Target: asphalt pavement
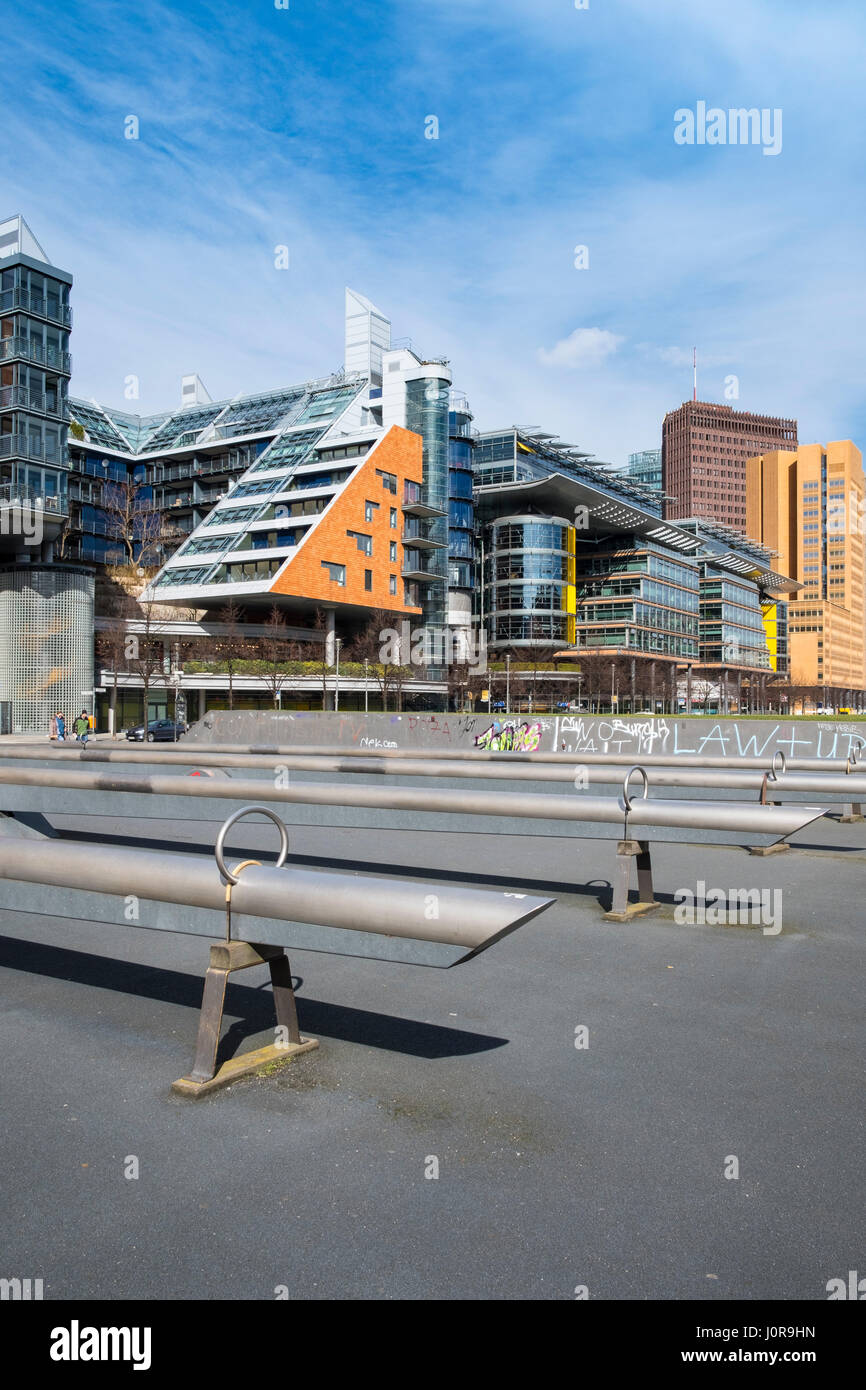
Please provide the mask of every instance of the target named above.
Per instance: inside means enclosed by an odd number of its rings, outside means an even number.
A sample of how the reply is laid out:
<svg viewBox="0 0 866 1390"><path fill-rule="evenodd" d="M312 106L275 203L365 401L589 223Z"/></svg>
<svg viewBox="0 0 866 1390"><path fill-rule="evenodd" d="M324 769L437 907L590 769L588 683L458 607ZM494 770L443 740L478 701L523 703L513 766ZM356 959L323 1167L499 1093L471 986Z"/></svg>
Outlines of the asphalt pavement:
<svg viewBox="0 0 866 1390"><path fill-rule="evenodd" d="M346 868L375 862L377 872L465 881L556 896L556 906L472 961L446 971L299 951L292 955L302 1033L319 1038L320 1049L270 1075L244 1079L204 1100L183 1100L169 1086L190 1068L208 949L204 939L4 913L0 951L3 1126L0 1147L4 1276L43 1278L45 1299L272 1299L283 1288L291 1299L572 1299L581 1285L592 1299L826 1299L826 1284L863 1264L863 1033L865 827L827 819L803 832L788 853L758 859L736 848L660 844L653 850L659 913L623 924L604 920L615 846L531 837L383 835L370 831L293 831L291 861ZM782 929L676 922L674 892L702 880L712 889L781 888ZM272 1003L265 970L251 970L228 988L228 1050L272 1042ZM179 849L201 840L201 826L173 822L158 827ZM270 844L269 831L251 824L243 832L249 848ZM76 835L97 834L97 826L78 820ZM135 838L141 828L130 822L115 831Z"/></svg>

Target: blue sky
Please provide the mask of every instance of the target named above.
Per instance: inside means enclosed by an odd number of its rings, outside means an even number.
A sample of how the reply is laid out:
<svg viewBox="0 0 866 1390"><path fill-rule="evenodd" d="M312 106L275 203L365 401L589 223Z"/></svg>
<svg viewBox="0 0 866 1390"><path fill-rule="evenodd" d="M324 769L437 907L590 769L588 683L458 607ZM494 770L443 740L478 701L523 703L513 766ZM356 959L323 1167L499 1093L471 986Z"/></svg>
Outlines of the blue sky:
<svg viewBox="0 0 866 1390"><path fill-rule="evenodd" d="M691 347L698 344L700 398L723 401L727 376L738 378L737 408L797 416L802 441L849 437L866 446L864 387L864 52L866 9L860 0L819 5L797 0L593 0L581 11L569 0L290 0L286 11L272 4L50 3L36 2L5 15L1 215L21 211L54 262L74 273L73 393L147 414L176 404L181 374L198 370L214 398L282 385L341 365L344 284L366 293L426 353L447 355L482 429L513 423L541 426L620 464L631 450L658 446L663 414L691 396ZM674 111L710 106L782 109L782 150L766 157L759 146L676 145ZM140 380L139 403L123 400L128 375ZM273 266L277 245L289 246L289 270ZM126 116L139 118L140 139L124 139ZM589 247L589 269L574 268L576 245ZM425 139L425 119L438 117L439 139Z"/></svg>

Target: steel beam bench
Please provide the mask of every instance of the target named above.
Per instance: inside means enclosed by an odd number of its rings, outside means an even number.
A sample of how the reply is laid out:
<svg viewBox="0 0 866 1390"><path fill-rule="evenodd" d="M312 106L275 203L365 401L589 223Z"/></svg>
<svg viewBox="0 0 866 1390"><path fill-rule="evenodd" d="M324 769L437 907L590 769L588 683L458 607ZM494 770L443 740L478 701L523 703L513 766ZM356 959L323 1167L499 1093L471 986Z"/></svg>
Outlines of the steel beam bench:
<svg viewBox="0 0 866 1390"><path fill-rule="evenodd" d="M647 798L648 774L638 765L626 773L620 797L597 797L562 786L555 793L359 785L356 778L338 784L248 777L229 777L222 769L205 770L203 775L152 774L51 766L47 768L0 767L0 809L25 823L38 815L134 819L139 826L148 820L218 821L234 806L257 801L278 810L283 823L299 826L388 831L424 831L427 836L448 833L555 837L561 839L611 839L617 842L612 913L617 919L654 908L650 841L671 839L678 843L743 844L757 852L788 847L786 838L825 814L820 806L773 806L759 802ZM628 904L631 861L638 870L639 902ZM628 785L634 773L643 780L643 796L633 798Z"/></svg>
<svg viewBox="0 0 866 1390"><path fill-rule="evenodd" d="M228 818L218 833L214 856L92 845L47 838L0 821L0 907L57 918L93 922L110 929L135 927L223 939L211 946L193 1067L173 1088L186 1095L197 1095L318 1046L316 1040L301 1038L287 952L288 947L447 968L468 961L551 906L554 898L472 887L284 866L289 845L286 828L270 807L245 806ZM276 1043L236 1057L218 1068L217 1059L226 986L233 971L268 964L276 1006ZM233 866L226 864L224 846L227 831L240 819L258 813L277 824L281 849L275 865L249 859Z"/></svg>
<svg viewBox="0 0 866 1390"><path fill-rule="evenodd" d="M194 758L185 753L126 749L55 750L47 757L32 753L27 761L41 767L76 764L138 767L157 774L168 768L242 770L272 778L277 770L307 775L302 780L319 781L336 773L373 784L388 778L436 779L439 785L460 787L467 781L507 783L520 792L529 784L575 784L579 770L582 786L619 786L623 774L621 761L599 759L585 763L579 756L551 762L468 761L441 755L434 760L405 757L390 760L374 753L363 757L299 753L266 755L205 748ZM845 820L862 819L861 805L866 799L866 765L852 760L837 772L815 767L806 772L793 771L783 752L777 752L771 762L758 760L755 768L730 760L724 768L698 769L676 762L640 764L645 769L652 791L674 788L735 799L752 792L757 799L782 804L789 801L828 806L844 803L846 808ZM19 750L12 761L25 761Z"/></svg>

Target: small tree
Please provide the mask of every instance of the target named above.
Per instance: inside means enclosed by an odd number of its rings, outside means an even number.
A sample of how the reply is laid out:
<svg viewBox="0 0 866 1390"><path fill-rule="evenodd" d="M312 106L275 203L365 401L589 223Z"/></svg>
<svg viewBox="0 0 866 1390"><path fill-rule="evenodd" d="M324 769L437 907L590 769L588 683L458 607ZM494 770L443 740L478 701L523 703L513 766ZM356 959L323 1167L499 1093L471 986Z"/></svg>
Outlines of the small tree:
<svg viewBox="0 0 866 1390"><path fill-rule="evenodd" d="M107 534L117 545L127 565L153 566L159 562L166 541L176 539L177 531L165 518L162 509L158 507L149 488L136 482L131 477L124 480L106 480L103 485L100 505L105 515Z"/></svg>
<svg viewBox="0 0 866 1390"><path fill-rule="evenodd" d="M257 644L259 657L265 665L264 678L271 695L275 710L279 707L282 690L292 675L286 668L287 663L296 655L296 650L290 645L285 619L279 607L274 605L265 624L266 633Z"/></svg>
<svg viewBox="0 0 866 1390"><path fill-rule="evenodd" d="M380 609L372 612L367 624L354 638L347 653L352 660L360 662L367 661L369 671L374 675L381 694L383 711L387 711L389 707L389 694L393 696L395 710L402 711L402 698L404 685L412 675L412 652L403 650L403 615Z"/></svg>
<svg viewBox="0 0 866 1390"><path fill-rule="evenodd" d="M138 602L138 616L142 624L142 630L139 634L127 632L125 638L126 667L141 678L143 689L143 721L146 726L148 720L148 695L155 678L166 674L166 657L161 635L166 627L155 615L153 601Z"/></svg>
<svg viewBox="0 0 866 1390"><path fill-rule="evenodd" d="M228 676L229 710L233 709L233 687L234 675L239 661L243 659L247 649L240 625L241 610L231 598L220 612L219 619L225 630L217 639L216 653L221 663L225 666Z"/></svg>
<svg viewBox="0 0 866 1390"><path fill-rule="evenodd" d="M314 631L322 633L322 638L312 646L311 663L321 684L322 690L322 710L326 711L330 676L334 665L328 661L327 622L325 612L321 609L317 609L314 616Z"/></svg>
<svg viewBox="0 0 866 1390"><path fill-rule="evenodd" d="M121 593L113 601L105 626L98 633L96 639L96 654L100 663L112 671L112 683L110 697L110 727L115 737L117 733L116 713L117 709L118 675L119 671L126 669L130 656L130 646L128 642L127 617L134 610L137 614L137 609L133 601Z"/></svg>

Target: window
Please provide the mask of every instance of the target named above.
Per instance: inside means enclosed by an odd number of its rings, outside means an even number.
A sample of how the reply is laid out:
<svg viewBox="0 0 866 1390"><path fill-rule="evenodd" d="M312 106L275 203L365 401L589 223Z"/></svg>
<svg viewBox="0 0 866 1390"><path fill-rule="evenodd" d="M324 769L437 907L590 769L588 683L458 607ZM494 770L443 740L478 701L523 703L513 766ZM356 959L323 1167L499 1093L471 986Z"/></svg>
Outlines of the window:
<svg viewBox="0 0 866 1390"><path fill-rule="evenodd" d="M346 579L346 572L345 565L325 561L321 561L322 567L328 571L331 581L341 586L345 587Z"/></svg>
<svg viewBox="0 0 866 1390"><path fill-rule="evenodd" d="M378 508L379 504L369 500L365 500L365 521L371 524L374 520L374 516L375 512Z"/></svg>
<svg viewBox="0 0 866 1390"><path fill-rule="evenodd" d="M397 525L397 508L390 508L390 525L391 529L396 529Z"/></svg>
<svg viewBox="0 0 866 1390"><path fill-rule="evenodd" d="M389 591L391 595L397 595L397 575L391 575L389 581Z"/></svg>
<svg viewBox="0 0 866 1390"><path fill-rule="evenodd" d="M364 533L347 530L347 536L356 540L357 549L367 556L372 556L372 536Z"/></svg>
<svg viewBox="0 0 866 1390"><path fill-rule="evenodd" d="M396 495L397 489L397 476L377 468L376 473L382 478L383 488Z"/></svg>
<svg viewBox="0 0 866 1390"><path fill-rule="evenodd" d="M365 591L372 591L373 584L372 583L373 576L371 570L365 568L364 577L364 585Z"/></svg>
<svg viewBox="0 0 866 1390"><path fill-rule="evenodd" d="M393 540L390 544L390 555L389 557L391 562L397 562L397 543Z"/></svg>

